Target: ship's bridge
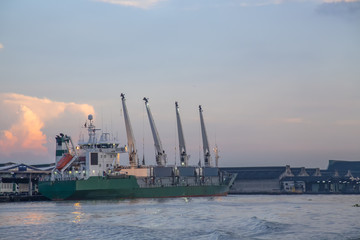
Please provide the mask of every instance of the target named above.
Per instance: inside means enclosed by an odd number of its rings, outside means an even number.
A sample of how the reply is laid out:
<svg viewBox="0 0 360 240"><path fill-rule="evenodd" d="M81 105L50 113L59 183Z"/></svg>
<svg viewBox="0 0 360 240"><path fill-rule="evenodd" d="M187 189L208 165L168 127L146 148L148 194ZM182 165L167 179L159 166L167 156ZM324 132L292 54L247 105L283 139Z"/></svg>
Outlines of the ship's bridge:
<svg viewBox="0 0 360 240"><path fill-rule="evenodd" d="M103 149L103 150L107 149L111 149L116 151L125 152L125 148L123 147L121 147L119 148L120 143L115 140L111 140L110 133L102 133L100 137L99 141L96 141L96 138L94 142L85 142L82 140L80 140L78 145L78 149L85 149L83 150L90 149Z"/></svg>

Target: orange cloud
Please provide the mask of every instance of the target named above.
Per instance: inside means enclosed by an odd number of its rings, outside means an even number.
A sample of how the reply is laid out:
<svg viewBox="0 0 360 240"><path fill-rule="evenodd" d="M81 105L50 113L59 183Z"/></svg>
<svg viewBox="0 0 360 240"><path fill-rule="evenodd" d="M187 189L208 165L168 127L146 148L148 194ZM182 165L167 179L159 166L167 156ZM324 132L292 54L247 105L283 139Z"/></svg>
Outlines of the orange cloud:
<svg viewBox="0 0 360 240"><path fill-rule="evenodd" d="M44 124L38 116L27 107L25 106L21 106L22 118L19 122L20 128L26 130L25 132L21 132L26 135L21 137L24 139L21 146L26 149L37 149L41 151L41 152L46 151L46 148L42 145L46 143L46 135L43 134L41 130L43 128Z"/></svg>
<svg viewBox="0 0 360 240"><path fill-rule="evenodd" d="M30 111L32 110L26 106L20 106L19 114L19 118L13 124L9 130L4 130L3 135L0 139L0 147L1 151L5 153L9 153L18 148L18 150L23 149L31 149L39 151L38 153L46 152L44 151L48 150L42 145L46 143L46 136L41 132L41 128L45 125L34 112Z"/></svg>
<svg viewBox="0 0 360 240"><path fill-rule="evenodd" d="M3 149L6 149L14 145L18 140L18 139L12 132L14 131L4 130L2 139L0 139L0 148L3 152Z"/></svg>
<svg viewBox="0 0 360 240"><path fill-rule="evenodd" d="M4 94L0 94L0 105L3 109L1 111L4 116L11 116L9 128L1 131L0 138L0 149L1 153L9 156L13 153L20 152L30 152L36 155L42 155L47 153L47 148L44 146L47 142L47 138L43 130L47 123L57 119L62 113L71 114L77 114L79 113L85 116L88 114L93 114L94 110L92 106L86 104L82 104L59 102L54 101L44 98L44 99L12 93L8 93Z"/></svg>

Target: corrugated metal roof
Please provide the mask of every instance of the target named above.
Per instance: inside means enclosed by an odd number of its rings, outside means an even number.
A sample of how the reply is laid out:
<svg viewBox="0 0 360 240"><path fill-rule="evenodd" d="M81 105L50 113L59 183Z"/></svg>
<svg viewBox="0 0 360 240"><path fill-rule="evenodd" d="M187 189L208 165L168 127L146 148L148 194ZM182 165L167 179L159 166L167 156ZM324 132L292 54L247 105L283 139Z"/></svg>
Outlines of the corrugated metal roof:
<svg viewBox="0 0 360 240"><path fill-rule="evenodd" d="M11 163L13 164L8 165L6 164L2 166L0 166L0 171L25 171L21 169L29 169L30 169L33 171L49 171L53 169L55 164L43 164L36 166L38 165L29 165L21 163L19 164Z"/></svg>

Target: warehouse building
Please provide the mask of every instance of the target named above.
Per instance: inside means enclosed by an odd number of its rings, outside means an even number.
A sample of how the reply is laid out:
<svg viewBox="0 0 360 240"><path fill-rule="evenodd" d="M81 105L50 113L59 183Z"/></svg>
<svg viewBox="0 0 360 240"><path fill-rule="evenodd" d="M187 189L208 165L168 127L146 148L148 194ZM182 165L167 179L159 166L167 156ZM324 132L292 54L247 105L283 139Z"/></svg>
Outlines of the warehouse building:
<svg viewBox="0 0 360 240"><path fill-rule="evenodd" d="M221 168L225 171L238 174L234 183L230 191L231 194L270 194L293 193L314 193L318 194L343 193L360 193L360 161L329 160L329 164L327 170L321 170L318 168L291 168L289 165L281 167L251 167L229 168Z"/></svg>
<svg viewBox="0 0 360 240"><path fill-rule="evenodd" d="M49 175L54 167L54 164L47 164L29 165L21 163L19 164L11 162L0 164L0 196L2 200L6 200L13 199L15 195L17 199L21 199L21 197L30 196L34 196L38 195L38 183L39 179Z"/></svg>
<svg viewBox="0 0 360 240"><path fill-rule="evenodd" d="M281 193L280 182L279 182L281 178L289 173L286 166L282 167L247 167L225 168L221 168L221 170L231 173L237 173L236 179L229 193L232 194L270 194Z"/></svg>

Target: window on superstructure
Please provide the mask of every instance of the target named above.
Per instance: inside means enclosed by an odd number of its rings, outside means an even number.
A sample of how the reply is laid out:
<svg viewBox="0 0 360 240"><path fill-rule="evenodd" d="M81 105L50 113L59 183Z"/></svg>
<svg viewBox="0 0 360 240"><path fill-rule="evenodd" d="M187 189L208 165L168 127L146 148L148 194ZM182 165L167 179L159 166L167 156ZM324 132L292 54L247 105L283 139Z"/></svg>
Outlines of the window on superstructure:
<svg viewBox="0 0 360 240"><path fill-rule="evenodd" d="M91 153L91 165L98 165L98 153Z"/></svg>

